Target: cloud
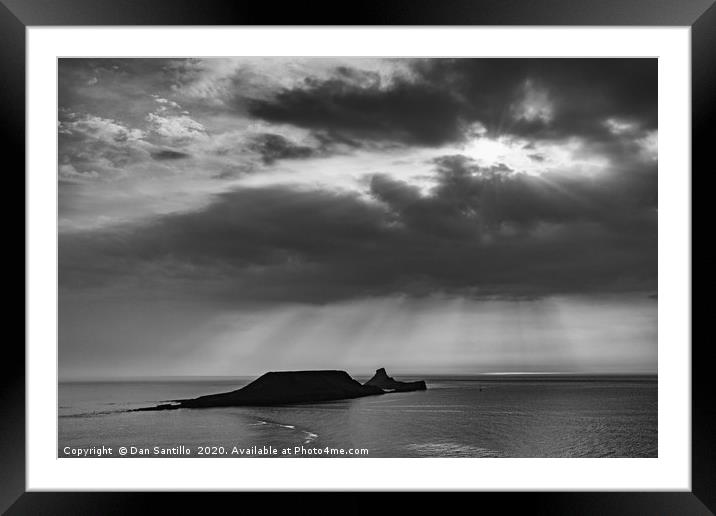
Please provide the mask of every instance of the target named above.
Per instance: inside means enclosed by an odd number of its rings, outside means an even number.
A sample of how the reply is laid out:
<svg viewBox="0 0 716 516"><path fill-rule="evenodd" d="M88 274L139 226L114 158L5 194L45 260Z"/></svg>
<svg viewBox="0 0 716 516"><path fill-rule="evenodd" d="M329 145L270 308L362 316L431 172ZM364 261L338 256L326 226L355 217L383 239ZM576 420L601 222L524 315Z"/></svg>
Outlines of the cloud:
<svg viewBox="0 0 716 516"><path fill-rule="evenodd" d="M116 120L88 114L80 114L72 112L61 112L58 128L60 180L72 177L82 177L86 179L111 180L123 177L128 165L148 160L150 145L144 140L146 133L140 129L130 127ZM72 171L80 175L74 175Z"/></svg>
<svg viewBox="0 0 716 516"><path fill-rule="evenodd" d="M462 105L447 88L427 83L416 85L405 79L395 80L389 87L385 88L379 76L360 73L344 68L338 68L336 76L325 80L308 79L299 87L281 90L271 99L259 99L247 102L250 115L272 122L293 124L348 139L388 140L425 145L436 145L460 139Z"/></svg>
<svg viewBox="0 0 716 516"><path fill-rule="evenodd" d="M447 59L347 62L329 60L295 62L282 82L282 67L263 60L102 60L62 63L62 109L60 115L60 180L69 183L61 192L61 216L77 219L61 237L61 281L68 286L137 280L139 288L153 283L200 286L208 297L230 301L283 298L314 302L374 295L418 295L435 290L470 296L539 296L553 292L655 288L656 252L656 63L648 59ZM115 95L130 105L126 114L111 115L118 104ZM131 178L120 186L97 183L116 177ZM96 107L99 114L79 114L78 106ZM85 85L92 76L100 79L91 89ZM79 224L83 209L91 223ZM95 227L94 231L73 231L79 227ZM99 99L97 89L113 99Z"/></svg>
<svg viewBox="0 0 716 516"><path fill-rule="evenodd" d="M58 133L63 134L80 134L93 139L112 145L119 145L134 141L141 139L144 135L142 130L130 128L112 119L104 118L87 114L82 116L76 115L71 115L68 120L59 121Z"/></svg>
<svg viewBox="0 0 716 516"><path fill-rule="evenodd" d="M625 136L613 132L605 120L627 119L637 132L642 133L656 129L656 61L652 59L431 59L412 61L412 73L385 84L379 77L345 68L337 68L333 76L326 78L309 77L301 83L279 90L273 97L247 101L250 115L274 122L288 123L318 131L325 131L359 140L389 140L406 144L434 146L466 139L474 123L484 127L490 136L506 135L551 140L580 137L590 140L614 140Z"/></svg>
<svg viewBox="0 0 716 516"><path fill-rule="evenodd" d="M152 132L167 141L179 145L188 143L196 139L202 139L207 137L205 126L186 115L165 115L154 112L148 114L146 118Z"/></svg>
<svg viewBox="0 0 716 516"><path fill-rule="evenodd" d="M150 153L153 159L161 161L166 160L170 160L185 159L191 157L191 155L187 153L166 149L161 150Z"/></svg>
<svg viewBox="0 0 716 516"><path fill-rule="evenodd" d="M554 105L550 98L548 91L535 85L531 79L526 79L523 85L523 96L517 101L512 103L511 108L511 116L516 120L523 120L527 122L539 122L548 124L554 119Z"/></svg>
<svg viewBox="0 0 716 516"><path fill-rule="evenodd" d="M91 170L83 172L79 172L72 164L66 163L68 164L61 164L58 168L58 172L60 181L82 182L89 180L97 179L101 176L95 171Z"/></svg>
<svg viewBox="0 0 716 516"><path fill-rule="evenodd" d="M390 85L394 79L407 77L412 73L407 59L396 59L340 57L323 58L277 57L246 57L240 58L185 59L173 61L167 68L171 71L174 83L171 90L187 101L204 102L216 108L228 108L232 106L243 110L240 99L270 99L276 91L282 89L290 89L304 82L308 76L321 81L329 79L342 71L357 76L378 78L384 86Z"/></svg>
<svg viewBox="0 0 716 516"><path fill-rule="evenodd" d="M656 167L644 166L627 170L616 169L596 177L552 172L536 175L513 171L504 165L485 167L477 165L475 161L462 155L440 157L436 159L437 183L428 195L422 196L410 185L381 176L374 176L371 182L371 193L387 205L400 221L422 232L492 239L519 231L537 230L543 225L566 225L578 223L587 223L615 229L621 232L630 232L638 229L654 229L656 224L657 182Z"/></svg>
<svg viewBox="0 0 716 516"><path fill-rule="evenodd" d="M181 116L184 108L200 118L227 115L257 117L269 122L291 124L353 142L374 141L433 146L464 140L473 125L479 122L491 137L506 135L551 140L579 137L591 140L613 140L639 136L656 129L657 70L656 59L330 59L245 58L239 59L62 59L60 65L60 106L85 111L88 105L100 105L110 118L120 119L135 127L151 112ZM635 134L615 134L607 120L632 126ZM161 126L171 122L190 123L182 120L156 121Z"/></svg>
<svg viewBox="0 0 716 516"><path fill-rule="evenodd" d="M435 161L436 186L425 195L409 184L383 175L371 176L368 195L284 186L239 189L216 196L214 202L202 210L160 217L147 224L116 228L100 233L63 235L60 244L60 281L67 288L115 282L175 289L185 288L212 301L228 305L269 301L321 303L337 300L390 295L420 296L438 292L477 298L494 296L531 297L562 293L644 290L653 291L656 286L656 170L624 170L600 181L557 174L546 177L524 175L500 166L485 168L462 156L447 156Z"/></svg>
<svg viewBox="0 0 716 516"><path fill-rule="evenodd" d="M260 154L263 162L268 165L272 164L278 160L289 159L303 159L316 156L320 154L319 150L308 146L295 144L283 136L278 134L266 133L254 136L251 148Z"/></svg>
<svg viewBox="0 0 716 516"><path fill-rule="evenodd" d="M163 109L175 108L176 109L181 109L181 106L176 102L156 95L152 95L157 103L161 104Z"/></svg>

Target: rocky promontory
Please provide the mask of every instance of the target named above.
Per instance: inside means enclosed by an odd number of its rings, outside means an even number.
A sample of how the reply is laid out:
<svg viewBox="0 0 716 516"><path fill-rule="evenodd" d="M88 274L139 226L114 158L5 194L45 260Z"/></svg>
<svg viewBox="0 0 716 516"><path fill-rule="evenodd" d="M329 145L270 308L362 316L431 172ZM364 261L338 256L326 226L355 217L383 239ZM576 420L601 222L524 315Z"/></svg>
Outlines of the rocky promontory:
<svg viewBox="0 0 716 516"><path fill-rule="evenodd" d="M224 393L201 396L196 398L176 400L171 403L138 409L134 411L145 411L168 410L183 408L198 408L244 406L264 406L331 401L383 394L388 391L426 390L425 382L398 382L388 376L381 367L372 379L362 385L344 371L331 370L269 372L240 389Z"/></svg>
<svg viewBox="0 0 716 516"><path fill-rule="evenodd" d="M374 376L363 385L366 386L377 387L386 391L399 392L404 392L422 390L428 389L424 381L405 382L397 381L393 378L387 375L385 368L381 368L376 371Z"/></svg>

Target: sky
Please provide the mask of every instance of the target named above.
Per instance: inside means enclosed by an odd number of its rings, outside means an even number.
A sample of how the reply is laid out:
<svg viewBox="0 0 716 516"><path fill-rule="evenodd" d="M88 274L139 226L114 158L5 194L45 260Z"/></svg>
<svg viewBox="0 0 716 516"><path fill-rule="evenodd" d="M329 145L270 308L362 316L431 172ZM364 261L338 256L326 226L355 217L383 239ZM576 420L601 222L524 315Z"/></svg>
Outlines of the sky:
<svg viewBox="0 0 716 516"><path fill-rule="evenodd" d="M59 368L62 379L188 375L253 376L269 370L342 369L359 376L385 366L391 374L467 374L501 372L656 373L657 359L657 61L653 59L434 59L316 58L107 59L60 59L58 85Z"/></svg>

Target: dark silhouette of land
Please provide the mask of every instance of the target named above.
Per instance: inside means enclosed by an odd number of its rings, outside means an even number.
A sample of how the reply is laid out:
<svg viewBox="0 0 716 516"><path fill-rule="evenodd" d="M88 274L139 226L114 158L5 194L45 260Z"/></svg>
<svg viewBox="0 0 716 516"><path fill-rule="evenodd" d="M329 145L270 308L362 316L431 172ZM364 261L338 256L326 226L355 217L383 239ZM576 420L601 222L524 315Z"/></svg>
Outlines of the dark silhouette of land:
<svg viewBox="0 0 716 516"><path fill-rule="evenodd" d="M200 408L242 406L265 406L330 401L356 398L396 391L426 390L425 382L399 382L388 376L382 367L372 379L362 385L344 371L331 370L271 372L266 373L243 388L229 392L203 396L191 399L176 400L172 403L137 409L133 411L146 411L169 410L184 408Z"/></svg>
<svg viewBox="0 0 716 516"><path fill-rule="evenodd" d="M388 376L384 368L379 368L370 380L363 385L378 387L384 390L389 391L405 392L410 391L423 390L427 389L425 381L404 382L396 381L393 377Z"/></svg>

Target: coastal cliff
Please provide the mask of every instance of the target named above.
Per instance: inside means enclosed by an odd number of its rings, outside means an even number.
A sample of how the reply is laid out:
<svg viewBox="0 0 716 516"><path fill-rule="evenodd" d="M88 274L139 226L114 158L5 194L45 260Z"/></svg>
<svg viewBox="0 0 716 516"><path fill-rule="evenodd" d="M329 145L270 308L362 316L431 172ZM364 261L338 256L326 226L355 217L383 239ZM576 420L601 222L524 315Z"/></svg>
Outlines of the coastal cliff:
<svg viewBox="0 0 716 516"><path fill-rule="evenodd" d="M423 381L405 382L397 381L393 378L387 375L385 368L379 368L371 379L364 384L364 386L377 387L387 391L406 392L410 391L425 390L427 389L426 383Z"/></svg>
<svg viewBox="0 0 716 516"><path fill-rule="evenodd" d="M365 384L361 384L344 371L332 370L271 372L266 373L251 383L240 389L224 393L208 395L190 399L175 400L174 402L150 407L135 409L134 411L172 410L182 408L198 408L244 406L265 406L330 401L355 398L383 394L387 391L426 390L425 382L398 382L387 376L384 369L379 369L388 381L384 381L382 376L378 379L387 387L381 387L375 377Z"/></svg>

